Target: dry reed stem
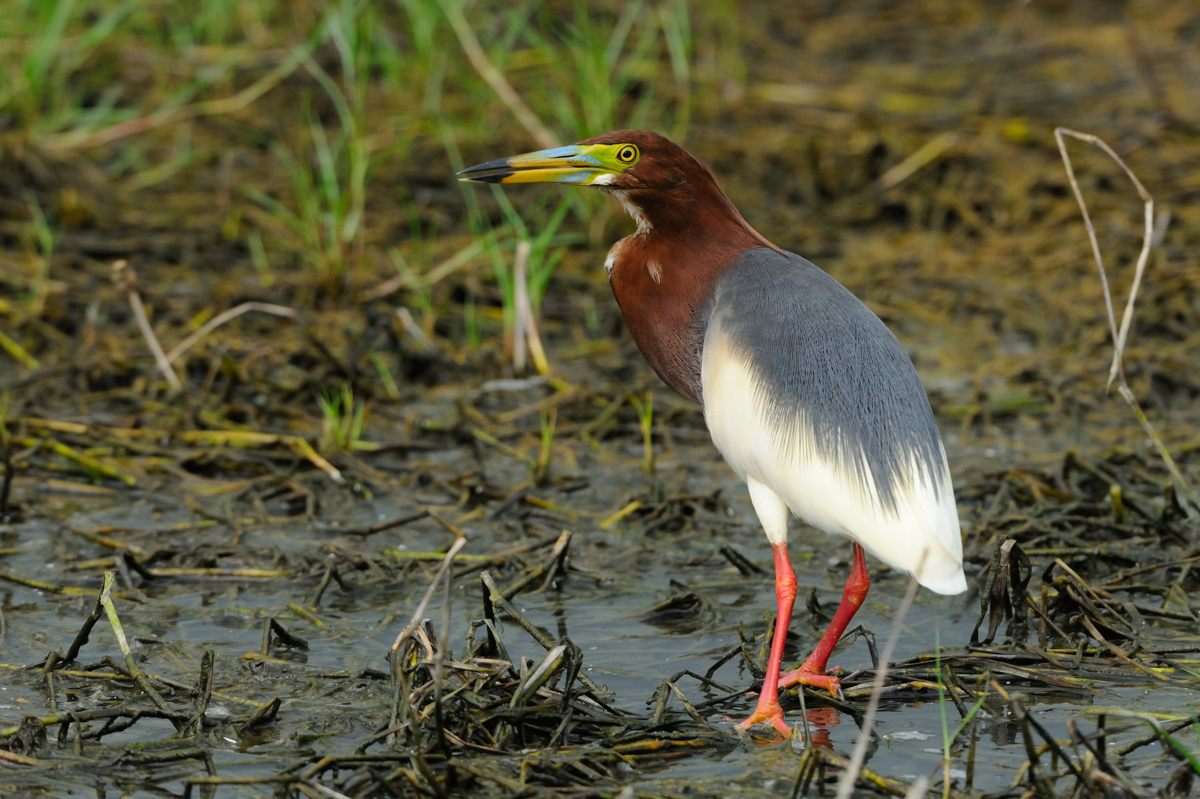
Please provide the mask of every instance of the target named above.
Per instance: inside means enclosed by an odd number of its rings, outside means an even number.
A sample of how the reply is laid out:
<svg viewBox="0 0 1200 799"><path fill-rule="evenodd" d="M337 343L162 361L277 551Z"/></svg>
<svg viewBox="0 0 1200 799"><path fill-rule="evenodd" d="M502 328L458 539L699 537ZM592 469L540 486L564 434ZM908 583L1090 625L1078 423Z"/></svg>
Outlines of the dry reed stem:
<svg viewBox="0 0 1200 799"><path fill-rule="evenodd" d="M887 641L879 659L879 666L874 676L872 691L852 755L846 769L840 777L836 795L837 799L849 799L853 796L859 773L863 767L873 725L886 679L889 664L896 647L904 620L915 599L919 584L914 575L910 580L904 597L896 612ZM924 566L927 551L922 553L913 574L920 574Z"/></svg>
<svg viewBox="0 0 1200 799"><path fill-rule="evenodd" d="M514 372L523 373L527 362L527 348L525 319L522 300L526 292L526 267L531 248L528 241L522 240L517 245L513 263L514 303L512 326L512 355Z"/></svg>
<svg viewBox="0 0 1200 799"><path fill-rule="evenodd" d="M40 365L38 359L32 355L14 339L10 337L2 331L0 331L0 349L7 353L12 359L16 361L28 370L36 370Z"/></svg>
<svg viewBox="0 0 1200 799"><path fill-rule="evenodd" d="M514 367L519 373L525 369L526 347L537 372L544 376L549 374L550 368L540 336L536 318L529 295L527 266L532 244L526 240L521 240L517 245L514 263L514 307L515 318L514 341Z"/></svg>
<svg viewBox="0 0 1200 799"><path fill-rule="evenodd" d="M182 384L166 356L150 324L138 291L136 274L124 259L113 262L113 279L125 293L140 331L155 360L157 367L168 383L172 394L182 391Z"/></svg>
<svg viewBox="0 0 1200 799"><path fill-rule="evenodd" d="M934 162L957 145L959 140L959 133L951 131L939 134L927 142L900 162L886 171L878 180L878 185L885 190L890 190Z"/></svg>
<svg viewBox="0 0 1200 799"><path fill-rule="evenodd" d="M0 762L6 763L12 765L16 765L36 767L42 765L42 762L36 758L20 754L6 750L0 748Z"/></svg>
<svg viewBox="0 0 1200 799"><path fill-rule="evenodd" d="M297 313L293 309L283 306L267 303L251 301L239 305L222 312L208 321L192 334L179 343L166 356L167 363L173 363L198 342L219 327L246 313L254 311L291 319L296 319Z"/></svg>
<svg viewBox="0 0 1200 799"><path fill-rule="evenodd" d="M1142 409L1125 378L1123 358L1133 317L1137 295L1151 251L1166 228L1156 230L1153 198L1127 164L1105 141L1094 135L1058 126L1055 130L1055 138L1073 194L1080 209L1102 286L1107 317L1114 350L1108 380L1109 389L1116 381L1118 392L1130 407L1164 462L1177 486L1185 512L1192 518L1200 517L1200 502L1162 440ZM1118 328L1108 279L1097 235L1065 144L1065 136L1096 147L1116 163L1133 185L1144 205L1144 234L1129 295Z"/></svg>
<svg viewBox="0 0 1200 799"><path fill-rule="evenodd" d="M406 639L412 636L420 626L423 615L442 577L448 570L459 551L466 545L467 541L466 537L458 537L448 550L426 591L410 619L409 623L401 630L390 648L390 654L398 651Z"/></svg>

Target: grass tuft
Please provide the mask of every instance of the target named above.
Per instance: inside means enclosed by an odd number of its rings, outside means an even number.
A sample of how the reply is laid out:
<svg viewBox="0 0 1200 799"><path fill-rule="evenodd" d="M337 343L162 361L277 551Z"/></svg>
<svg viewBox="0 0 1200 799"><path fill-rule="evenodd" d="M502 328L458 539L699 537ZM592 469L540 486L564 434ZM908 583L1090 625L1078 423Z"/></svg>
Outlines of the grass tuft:
<svg viewBox="0 0 1200 799"><path fill-rule="evenodd" d="M318 400L321 413L321 431L319 443L320 452L328 454L343 452L353 452L362 445L366 426L366 404L355 398L351 386L344 384L337 388L322 395Z"/></svg>

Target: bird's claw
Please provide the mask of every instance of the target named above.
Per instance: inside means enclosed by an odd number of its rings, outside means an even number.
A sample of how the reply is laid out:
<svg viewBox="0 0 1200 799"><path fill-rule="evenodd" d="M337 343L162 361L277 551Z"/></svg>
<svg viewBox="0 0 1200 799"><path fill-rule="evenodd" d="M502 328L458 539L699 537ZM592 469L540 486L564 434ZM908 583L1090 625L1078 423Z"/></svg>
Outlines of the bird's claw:
<svg viewBox="0 0 1200 799"><path fill-rule="evenodd" d="M746 731L759 724L767 724L774 728L784 738L790 737L793 729L786 723L781 706L776 702L767 704L760 703L751 715L738 724L737 728L742 731Z"/></svg>
<svg viewBox="0 0 1200 799"><path fill-rule="evenodd" d="M842 697L840 681L836 675L814 671L802 666L779 677L778 688L782 690L795 685L802 685L825 690L833 697Z"/></svg>

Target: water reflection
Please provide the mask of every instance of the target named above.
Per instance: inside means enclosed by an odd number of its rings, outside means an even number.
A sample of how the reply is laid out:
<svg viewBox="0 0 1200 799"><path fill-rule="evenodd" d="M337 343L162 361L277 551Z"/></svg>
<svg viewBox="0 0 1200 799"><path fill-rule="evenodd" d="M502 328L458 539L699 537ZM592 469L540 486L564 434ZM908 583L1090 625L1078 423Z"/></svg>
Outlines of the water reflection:
<svg viewBox="0 0 1200 799"><path fill-rule="evenodd" d="M798 746L807 747L832 749L831 729L841 724L841 714L836 708L828 707L818 707L804 711L802 720L793 736Z"/></svg>

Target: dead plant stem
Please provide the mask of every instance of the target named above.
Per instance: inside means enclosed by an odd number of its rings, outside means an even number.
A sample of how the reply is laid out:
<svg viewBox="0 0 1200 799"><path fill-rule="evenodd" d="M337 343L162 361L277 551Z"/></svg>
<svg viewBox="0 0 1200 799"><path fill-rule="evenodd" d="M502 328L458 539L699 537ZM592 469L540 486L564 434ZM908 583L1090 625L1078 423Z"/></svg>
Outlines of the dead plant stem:
<svg viewBox="0 0 1200 799"><path fill-rule="evenodd" d="M894 653L905 618L915 598L919 585L915 575L921 573L927 553L922 553L902 601L897 610L874 676L872 691L849 763L839 779L836 797L840 799L850 799L854 794L858 776L863 766L875 718L886 679L889 663Z"/></svg>
<svg viewBox="0 0 1200 799"><path fill-rule="evenodd" d="M1200 518L1200 502L1158 433L1146 416L1126 380L1123 360L1139 288L1153 247L1165 230L1165 224L1156 227L1154 199L1127 164L1105 141L1094 135L1058 126L1055 130L1055 137L1072 191L1081 212L1100 279L1105 302L1105 308L1114 349L1108 380L1109 389L1116 383L1118 392L1129 406L1146 434L1150 438L1177 486L1184 511L1193 519ZM1066 136L1095 146L1116 163L1133 185L1144 205L1144 235L1128 297L1118 329L1109 282L1097 235L1081 190L1078 184L1065 142Z"/></svg>

